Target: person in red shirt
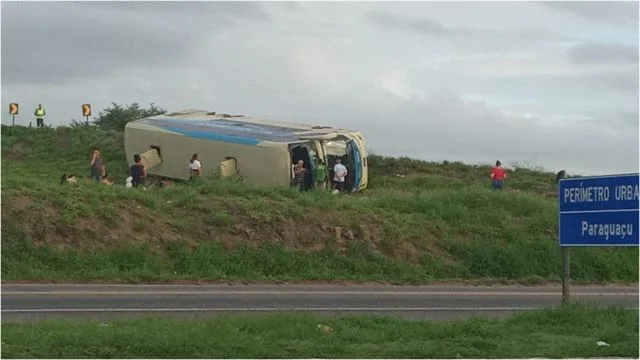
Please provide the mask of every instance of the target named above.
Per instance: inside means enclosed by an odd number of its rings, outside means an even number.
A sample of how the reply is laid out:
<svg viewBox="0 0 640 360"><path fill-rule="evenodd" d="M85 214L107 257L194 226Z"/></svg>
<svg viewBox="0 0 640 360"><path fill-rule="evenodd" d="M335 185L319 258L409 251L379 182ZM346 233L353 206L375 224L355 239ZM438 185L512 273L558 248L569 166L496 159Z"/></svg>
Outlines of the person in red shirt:
<svg viewBox="0 0 640 360"><path fill-rule="evenodd" d="M505 169L502 168L502 165L500 161L496 161L496 162L495 166L491 169L492 186L494 190L502 190L504 187L504 181L506 177L506 173Z"/></svg>

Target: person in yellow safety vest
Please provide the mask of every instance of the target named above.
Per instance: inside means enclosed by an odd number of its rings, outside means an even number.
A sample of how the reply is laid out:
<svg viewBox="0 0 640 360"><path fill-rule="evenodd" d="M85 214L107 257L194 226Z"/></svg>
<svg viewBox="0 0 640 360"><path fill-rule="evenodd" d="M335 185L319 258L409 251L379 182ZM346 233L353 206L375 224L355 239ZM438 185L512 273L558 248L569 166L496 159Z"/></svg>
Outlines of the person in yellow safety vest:
<svg viewBox="0 0 640 360"><path fill-rule="evenodd" d="M35 110L34 115L36 116L37 126L38 127L44 127L44 122L45 110L42 105L43 104L39 104L37 108Z"/></svg>

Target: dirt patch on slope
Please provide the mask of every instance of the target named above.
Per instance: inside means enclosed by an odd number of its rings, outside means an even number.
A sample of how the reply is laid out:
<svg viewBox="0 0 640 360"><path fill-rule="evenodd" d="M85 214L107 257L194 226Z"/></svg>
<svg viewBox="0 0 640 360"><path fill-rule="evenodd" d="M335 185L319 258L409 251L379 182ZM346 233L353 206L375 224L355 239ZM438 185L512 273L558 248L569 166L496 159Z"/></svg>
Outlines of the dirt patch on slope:
<svg viewBox="0 0 640 360"><path fill-rule="evenodd" d="M8 160L21 161L25 158L31 145L31 142L24 140L19 140L8 149L2 152L2 156Z"/></svg>
<svg viewBox="0 0 640 360"><path fill-rule="evenodd" d="M25 194L9 194L2 205L2 222L11 221L35 244L48 244L60 249L66 248L84 251L119 247L123 242L138 245L147 244L151 251L165 251L168 242L183 241L193 248L203 243L214 242L229 250L244 245L281 244L288 249L305 252L315 252L329 249L345 253L351 244L361 244L377 252L395 258L411 261L418 261L423 251L428 250L440 252L436 245L401 241L392 247L384 244L383 219L373 214L347 214L343 212L328 212L316 209L306 209L304 214L291 218L278 219L268 222L256 221L241 206L225 207L233 223L228 225L212 223L209 218L211 213L192 213L186 226L176 227L175 216L147 208L134 201L127 201L117 204L117 212L112 214L108 222L100 213L85 213L70 221L63 218L62 210L50 201L35 200Z"/></svg>
<svg viewBox="0 0 640 360"><path fill-rule="evenodd" d="M117 225L109 225L101 218L93 214L84 214L70 222L63 219L60 209L50 202L35 201L31 197L23 195L14 195L2 202L2 219L3 225L9 222L16 224L23 233L36 245L47 244L59 248L71 248L82 251L117 247L122 240L136 245L147 244L153 248L161 249L166 242L178 240L178 238L173 230L154 217L150 222L154 225L143 231L139 231L133 219L142 220L150 216L147 210L134 205L120 207L117 220Z"/></svg>

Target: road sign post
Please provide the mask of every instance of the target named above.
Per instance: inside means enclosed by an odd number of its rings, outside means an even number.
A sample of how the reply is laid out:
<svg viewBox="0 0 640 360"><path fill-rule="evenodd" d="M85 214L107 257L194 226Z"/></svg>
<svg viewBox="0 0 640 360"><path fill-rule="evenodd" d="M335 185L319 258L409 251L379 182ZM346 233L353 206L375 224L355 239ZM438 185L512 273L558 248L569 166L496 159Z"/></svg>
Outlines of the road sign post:
<svg viewBox="0 0 640 360"><path fill-rule="evenodd" d="M88 126L89 122L89 118L91 115L91 105L89 104L82 104L82 113L86 120L86 123Z"/></svg>
<svg viewBox="0 0 640 360"><path fill-rule="evenodd" d="M565 246L561 247L562 257L562 304L569 304L570 294L569 284L570 280L570 269L569 262L570 264L569 252L569 248Z"/></svg>
<svg viewBox="0 0 640 360"><path fill-rule="evenodd" d="M570 247L639 247L639 182L640 174L625 174L595 177L567 178L559 180L559 242L562 254L562 304L568 303L570 299L570 272L569 251Z"/></svg>
<svg viewBox="0 0 640 360"><path fill-rule="evenodd" d="M18 103L10 103L9 106L9 114L12 115L12 126L15 126L15 116L19 114L19 107Z"/></svg>

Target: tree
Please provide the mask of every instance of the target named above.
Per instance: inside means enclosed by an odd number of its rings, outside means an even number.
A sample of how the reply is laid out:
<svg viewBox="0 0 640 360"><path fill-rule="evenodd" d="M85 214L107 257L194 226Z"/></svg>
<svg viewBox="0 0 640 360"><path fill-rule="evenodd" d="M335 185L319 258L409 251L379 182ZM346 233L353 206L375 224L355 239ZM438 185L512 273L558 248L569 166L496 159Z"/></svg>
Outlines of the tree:
<svg viewBox="0 0 640 360"><path fill-rule="evenodd" d="M110 106L100 111L98 117L93 119L93 124L105 130L109 130L124 131L125 126L128 122L165 113L166 113L166 110L151 103L149 108L141 108L139 104L135 102L129 105L122 106L113 102L112 102Z"/></svg>

